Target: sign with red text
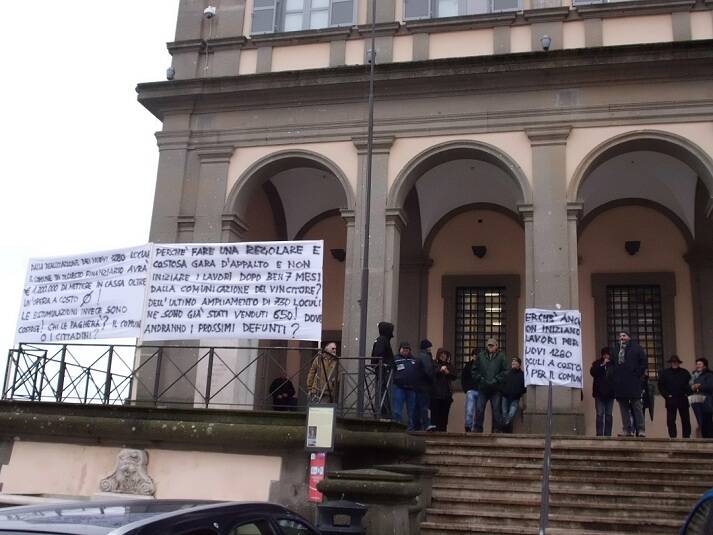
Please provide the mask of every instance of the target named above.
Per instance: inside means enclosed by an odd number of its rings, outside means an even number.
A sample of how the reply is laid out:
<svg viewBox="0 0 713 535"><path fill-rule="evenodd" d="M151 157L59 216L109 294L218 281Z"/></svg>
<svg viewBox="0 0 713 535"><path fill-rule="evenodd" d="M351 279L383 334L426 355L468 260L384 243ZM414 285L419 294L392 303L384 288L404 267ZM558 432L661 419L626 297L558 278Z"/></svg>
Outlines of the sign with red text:
<svg viewBox="0 0 713 535"><path fill-rule="evenodd" d="M308 502L321 503L323 500L323 495L317 488L317 484L324 479L325 475L326 461L326 453L311 453L310 456L309 472L308 491Z"/></svg>
<svg viewBox="0 0 713 535"><path fill-rule="evenodd" d="M524 369L526 385L555 385L576 388L583 388L583 375L581 341L581 313L576 310L525 309L524 322Z"/></svg>

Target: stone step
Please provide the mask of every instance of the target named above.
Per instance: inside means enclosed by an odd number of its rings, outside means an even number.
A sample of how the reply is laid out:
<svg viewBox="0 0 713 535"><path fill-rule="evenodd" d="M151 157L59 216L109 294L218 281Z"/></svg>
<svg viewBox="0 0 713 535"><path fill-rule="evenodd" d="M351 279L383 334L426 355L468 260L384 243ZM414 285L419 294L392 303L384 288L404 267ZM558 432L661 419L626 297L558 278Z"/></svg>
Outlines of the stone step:
<svg viewBox="0 0 713 535"><path fill-rule="evenodd" d="M442 524L431 522L423 522L421 525L421 534L426 535L463 534L517 535L538 535L538 528L526 527L522 527L502 526L498 524ZM550 526L547 530L547 535L630 535L638 532L629 530L625 531L616 531L610 530L604 531L598 530L578 529L554 527ZM676 533L669 528L668 534Z"/></svg>
<svg viewBox="0 0 713 535"><path fill-rule="evenodd" d="M646 531L638 531L645 533L670 533L672 528L680 527L685 518L669 518L633 517L626 512L610 513L606 515L589 515L580 513L572 514L560 514L556 512L550 512L549 520L550 526L571 529L592 529L596 524L596 529L604 529L608 532L615 529L625 531L634 528ZM497 523L503 526L514 526L534 528L539 527L539 512L515 513L508 513L485 511L475 509L436 509L432 508L427 511L427 521L439 524L478 524Z"/></svg>
<svg viewBox="0 0 713 535"><path fill-rule="evenodd" d="M576 476L561 476L552 474L550 478L550 489L565 490L575 493L585 490L608 490L615 493L631 490L663 492L681 492L701 494L712 486L711 480L693 481L680 481L673 479L641 479L609 477L600 477L589 479ZM537 476L507 477L493 478L486 476L471 475L473 476L440 476L434 480L433 489L457 489L465 492L475 490L509 488L514 486L521 492L539 491L541 487L541 478Z"/></svg>

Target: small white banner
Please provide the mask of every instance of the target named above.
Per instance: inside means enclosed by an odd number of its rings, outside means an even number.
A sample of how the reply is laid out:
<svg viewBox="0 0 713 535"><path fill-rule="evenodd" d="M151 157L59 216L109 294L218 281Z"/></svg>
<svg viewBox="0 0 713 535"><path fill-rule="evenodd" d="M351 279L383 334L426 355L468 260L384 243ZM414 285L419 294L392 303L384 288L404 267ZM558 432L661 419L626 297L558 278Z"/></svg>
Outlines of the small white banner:
<svg viewBox="0 0 713 535"><path fill-rule="evenodd" d="M524 320L524 369L526 385L549 385L550 381L554 385L576 388L583 388L583 376L581 342L581 313L576 310L560 310L526 309Z"/></svg>
<svg viewBox="0 0 713 535"><path fill-rule="evenodd" d="M322 323L322 291L323 241L296 241L292 242L251 242L216 244L153 244L151 270L141 337L145 341L221 338L288 339L321 341Z"/></svg>
<svg viewBox="0 0 713 535"><path fill-rule="evenodd" d="M137 337L140 333L142 309L146 285L150 252L150 245L137 247L54 258L30 259L23 292L15 339L16 343L63 342L104 338Z"/></svg>

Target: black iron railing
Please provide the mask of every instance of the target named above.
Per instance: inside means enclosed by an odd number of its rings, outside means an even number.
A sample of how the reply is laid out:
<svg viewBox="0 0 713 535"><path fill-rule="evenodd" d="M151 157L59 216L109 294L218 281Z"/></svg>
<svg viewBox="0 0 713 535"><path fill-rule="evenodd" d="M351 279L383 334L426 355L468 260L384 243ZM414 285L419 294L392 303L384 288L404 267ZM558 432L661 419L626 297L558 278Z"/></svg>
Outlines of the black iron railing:
<svg viewBox="0 0 713 535"><path fill-rule="evenodd" d="M315 348L267 346L209 347L181 345L148 346L83 344L23 344L9 351L2 392L2 400L45 401L63 403L255 410L285 410L304 411L311 403L324 402L336 403L341 415L374 418L389 417L389 374L384 374L382 366L371 364L371 358L341 357L321 389L307 389L307 378L316 356ZM359 365L365 366L368 372L359 380ZM316 371L327 377L326 369L322 366ZM293 394L281 399L276 398L277 393Z"/></svg>

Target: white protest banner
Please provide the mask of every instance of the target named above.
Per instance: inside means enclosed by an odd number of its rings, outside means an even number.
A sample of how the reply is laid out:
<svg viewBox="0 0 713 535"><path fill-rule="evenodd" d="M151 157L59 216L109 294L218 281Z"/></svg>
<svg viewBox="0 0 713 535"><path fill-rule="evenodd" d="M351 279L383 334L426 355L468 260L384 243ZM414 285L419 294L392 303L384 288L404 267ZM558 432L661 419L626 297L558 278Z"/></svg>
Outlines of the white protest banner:
<svg viewBox="0 0 713 535"><path fill-rule="evenodd" d="M152 249L151 272L143 320L142 341L220 338L243 339L291 339L317 341L321 340L322 316L322 289L323 241L294 241L290 242L251 242L216 244L154 244Z"/></svg>
<svg viewBox="0 0 713 535"><path fill-rule="evenodd" d="M150 247L146 246L54 258L30 259L22 299L16 330L15 343L62 342L103 338L137 337L140 333L140 324L148 271Z"/></svg>
<svg viewBox="0 0 713 535"><path fill-rule="evenodd" d="M555 385L577 388L583 388L583 376L581 342L581 313L576 310L560 310L526 309L524 321L524 368L526 385L542 385L547 386L550 382Z"/></svg>

